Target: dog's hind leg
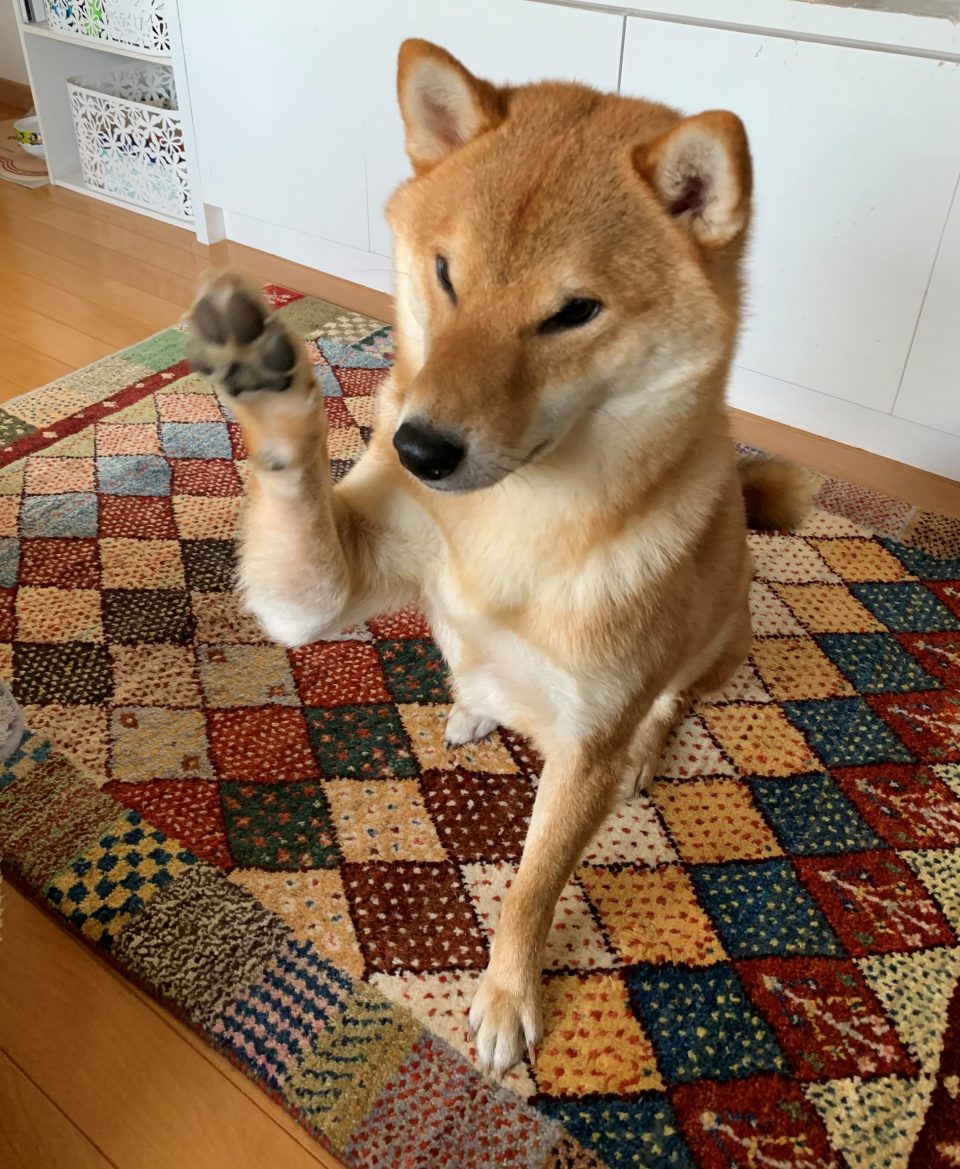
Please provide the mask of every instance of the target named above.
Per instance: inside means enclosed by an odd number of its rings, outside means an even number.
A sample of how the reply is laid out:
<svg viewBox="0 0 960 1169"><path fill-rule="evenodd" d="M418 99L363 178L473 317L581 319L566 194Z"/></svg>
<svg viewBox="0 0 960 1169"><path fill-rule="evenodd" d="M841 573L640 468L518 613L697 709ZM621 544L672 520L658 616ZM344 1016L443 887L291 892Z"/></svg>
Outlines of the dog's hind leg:
<svg viewBox="0 0 960 1169"><path fill-rule="evenodd" d="M664 691L659 695L638 727L630 746L628 761L621 780L621 795L625 798L642 795L649 791L665 746L673 730L687 714L691 704L690 692Z"/></svg>
<svg viewBox="0 0 960 1169"><path fill-rule="evenodd" d="M249 455L250 480L239 553L238 583L246 603L272 638L286 645L303 644L417 598L416 568L429 553L431 531L411 530L417 510L389 479L389 469L367 456L346 482L333 490L326 442L327 425L321 392L301 340L268 307L261 294L240 276L227 272L207 277L189 319L188 356L195 369L212 381L222 400L240 423Z"/></svg>
<svg viewBox="0 0 960 1169"><path fill-rule="evenodd" d="M749 651L752 635L749 610L746 605L723 631L722 636L709 646L706 652L691 660L674 680L653 702L646 716L637 729L631 744L628 764L622 780L621 791L625 797L644 794L650 787L667 742L673 731L685 717L696 700L722 688L743 662Z"/></svg>

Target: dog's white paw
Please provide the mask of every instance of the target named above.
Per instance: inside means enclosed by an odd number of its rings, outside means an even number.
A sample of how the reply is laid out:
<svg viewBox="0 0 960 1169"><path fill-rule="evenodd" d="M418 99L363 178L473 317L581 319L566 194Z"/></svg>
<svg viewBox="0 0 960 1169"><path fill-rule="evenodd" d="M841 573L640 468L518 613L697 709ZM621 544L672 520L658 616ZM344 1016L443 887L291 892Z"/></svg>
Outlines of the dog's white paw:
<svg viewBox="0 0 960 1169"><path fill-rule="evenodd" d="M526 1055L535 1063L537 1045L542 1037L542 1019L540 1001L539 979L531 978L523 991L510 990L499 984L489 971L484 975L472 1002L469 1014L470 1033L476 1048L478 1063L483 1071L500 1078Z"/></svg>
<svg viewBox="0 0 960 1169"><path fill-rule="evenodd" d="M490 719L477 716L458 703L453 706L445 726L444 739L446 746L452 748L483 739L496 729L497 723Z"/></svg>

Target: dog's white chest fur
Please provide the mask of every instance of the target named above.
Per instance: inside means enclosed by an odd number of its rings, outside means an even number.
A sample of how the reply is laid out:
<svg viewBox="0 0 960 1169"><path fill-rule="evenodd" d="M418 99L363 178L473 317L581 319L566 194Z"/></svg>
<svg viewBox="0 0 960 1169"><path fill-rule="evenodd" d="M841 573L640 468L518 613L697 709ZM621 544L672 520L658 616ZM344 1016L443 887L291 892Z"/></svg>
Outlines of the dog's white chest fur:
<svg viewBox="0 0 960 1169"><path fill-rule="evenodd" d="M592 705L579 682L521 634L498 623L495 618L471 605L458 589L450 574L443 573L425 600L434 634L455 678L456 698L461 707L480 720L510 727L536 739L539 744L565 742L590 728Z"/></svg>

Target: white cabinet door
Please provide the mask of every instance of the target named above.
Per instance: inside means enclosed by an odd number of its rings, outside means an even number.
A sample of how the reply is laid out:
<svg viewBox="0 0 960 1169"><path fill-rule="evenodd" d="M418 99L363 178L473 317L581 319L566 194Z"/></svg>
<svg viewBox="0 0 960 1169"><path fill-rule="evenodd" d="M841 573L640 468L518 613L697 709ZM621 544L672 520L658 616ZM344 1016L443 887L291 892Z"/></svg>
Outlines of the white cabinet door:
<svg viewBox="0 0 960 1169"><path fill-rule="evenodd" d="M727 106L745 119L755 160L756 210L751 260L748 323L737 361L747 369L885 412L892 410L960 164L960 73L955 63L630 17L627 23L621 91L666 102L691 112Z"/></svg>
<svg viewBox="0 0 960 1169"><path fill-rule="evenodd" d="M896 416L960 436L960 193L957 194L948 220L937 261L928 290L894 411ZM960 478L960 463L950 473Z"/></svg>
<svg viewBox="0 0 960 1169"><path fill-rule="evenodd" d="M263 221L365 250L369 249L364 168L362 107L365 5L339 0L287 0L281 5L255 0L234 0L228 5L199 0L179 0L179 11L201 175L204 202Z"/></svg>
<svg viewBox="0 0 960 1169"><path fill-rule="evenodd" d="M370 212L370 248L385 256L392 251L391 237L381 209L395 186L411 172L403 147L402 125L397 107L395 84L397 51L406 37L418 37L436 42L461 59L473 73L497 83L520 83L544 79L578 80L606 90L616 90L623 30L623 17L522 0L490 0L469 4L445 0L366 0L363 39L364 54L367 59L366 110L367 181Z"/></svg>

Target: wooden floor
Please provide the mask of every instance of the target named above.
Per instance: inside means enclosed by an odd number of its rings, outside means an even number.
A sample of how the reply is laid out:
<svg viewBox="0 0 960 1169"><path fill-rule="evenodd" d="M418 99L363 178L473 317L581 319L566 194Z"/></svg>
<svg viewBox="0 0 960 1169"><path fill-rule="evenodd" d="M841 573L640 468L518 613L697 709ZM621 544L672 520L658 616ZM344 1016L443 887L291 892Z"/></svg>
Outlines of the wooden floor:
<svg viewBox="0 0 960 1169"><path fill-rule="evenodd" d="M116 974L7 883L0 946L0 1164L6 1169L164 1169L179 1165L196 1169L296 1169L337 1163L239 1073ZM0 181L0 402L43 384L176 322L191 302L197 274L212 265L236 267L261 280L280 282L386 320L393 311L388 297L231 243L205 249L186 231L50 187L29 191ZM960 515L960 484L752 416L733 411L734 432L744 440L928 508ZM0 120L16 113L0 105Z"/></svg>

